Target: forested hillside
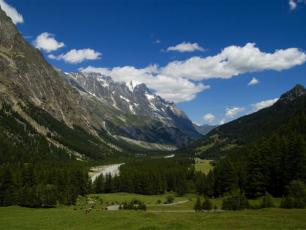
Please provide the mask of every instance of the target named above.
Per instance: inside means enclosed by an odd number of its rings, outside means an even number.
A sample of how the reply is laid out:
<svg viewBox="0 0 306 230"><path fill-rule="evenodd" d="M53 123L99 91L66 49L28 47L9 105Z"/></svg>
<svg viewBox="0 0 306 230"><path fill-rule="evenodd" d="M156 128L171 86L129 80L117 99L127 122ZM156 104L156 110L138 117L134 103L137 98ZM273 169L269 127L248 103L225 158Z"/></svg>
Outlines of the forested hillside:
<svg viewBox="0 0 306 230"><path fill-rule="evenodd" d="M306 110L306 89L301 85L296 85L294 88L283 94L277 102L272 106L242 117L233 121L218 127L214 129L208 134L198 141L196 141L186 149L179 150L179 152L191 154L195 154L204 158L213 158L213 159L221 157L225 155L229 152L234 149L240 148L261 138L268 137L282 125L297 114Z"/></svg>

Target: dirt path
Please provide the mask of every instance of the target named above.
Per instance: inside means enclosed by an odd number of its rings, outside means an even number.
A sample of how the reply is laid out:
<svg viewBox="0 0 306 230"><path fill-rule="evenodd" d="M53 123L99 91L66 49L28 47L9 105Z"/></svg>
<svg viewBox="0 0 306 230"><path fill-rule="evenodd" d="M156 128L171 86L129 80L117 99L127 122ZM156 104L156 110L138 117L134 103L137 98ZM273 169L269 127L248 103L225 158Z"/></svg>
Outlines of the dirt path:
<svg viewBox="0 0 306 230"><path fill-rule="evenodd" d="M184 201L180 201L168 204L159 204L147 205L150 206L170 206L182 204L186 203L190 200L182 200Z"/></svg>

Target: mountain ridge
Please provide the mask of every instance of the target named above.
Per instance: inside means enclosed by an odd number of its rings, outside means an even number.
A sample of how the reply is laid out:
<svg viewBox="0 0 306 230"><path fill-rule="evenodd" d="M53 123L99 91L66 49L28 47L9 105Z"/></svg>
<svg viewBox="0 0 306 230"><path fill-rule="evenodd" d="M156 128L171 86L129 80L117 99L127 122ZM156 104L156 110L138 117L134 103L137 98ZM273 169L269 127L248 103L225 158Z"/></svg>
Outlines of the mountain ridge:
<svg viewBox="0 0 306 230"><path fill-rule="evenodd" d="M103 156L120 152L127 152L148 151L142 144L148 142L157 146L159 150L165 144L165 149L169 149L169 145L176 146L184 146L195 138L198 134L192 127L190 133L177 125L176 119L181 119L176 117L169 123L165 122L161 119L156 119L158 113L149 112L137 115L132 112L127 104L123 103L124 99L118 93L117 102L121 99L121 108L117 108L98 97L89 95L79 83L74 80L74 84L61 75L58 71L45 60L42 54L24 39L10 18L0 8L0 106L7 105L14 111L12 116L16 119L15 112L19 115L52 145L66 147L80 155ZM129 138L141 141L141 145L123 140ZM68 132L70 136L75 136L76 140L64 140ZM139 86L139 93L149 91L143 86ZM78 139L83 137L93 141L86 143ZM153 97L155 101L165 103L160 97ZM191 123L187 116L183 116L187 123ZM91 149L90 153L83 147L87 146ZM102 148L96 148L96 154L93 146L99 146ZM11 132L5 128L5 133ZM126 108L126 113L121 111ZM46 119L51 123L45 123Z"/></svg>
<svg viewBox="0 0 306 230"><path fill-rule="evenodd" d="M280 127L282 123L289 119L296 114L306 109L306 90L304 86L298 84L280 96L280 98L274 105L260 110L256 112L239 118L235 120L215 128L202 138L196 141L186 148L178 151L182 152L185 151L191 154L195 154L205 158L218 158L223 157L230 152L247 144L254 142L260 138L268 135Z"/></svg>

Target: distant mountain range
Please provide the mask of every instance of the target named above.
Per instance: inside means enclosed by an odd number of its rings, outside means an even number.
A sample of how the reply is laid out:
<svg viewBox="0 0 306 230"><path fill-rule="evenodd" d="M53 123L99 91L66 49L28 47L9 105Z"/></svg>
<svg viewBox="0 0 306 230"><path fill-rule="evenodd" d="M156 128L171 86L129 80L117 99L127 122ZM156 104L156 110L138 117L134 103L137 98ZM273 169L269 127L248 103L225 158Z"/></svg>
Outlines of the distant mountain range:
<svg viewBox="0 0 306 230"><path fill-rule="evenodd" d="M0 132L1 141L14 152L27 146L29 152L40 149L34 143L38 136L42 139L44 151L59 148L77 157L102 158L115 154L162 150L169 150L184 146L196 139L200 136L187 116L172 103L168 102L156 95L143 84L138 85L115 82L109 77L93 73L63 73L56 70L46 61L41 53L25 41L9 17L0 9ZM24 133L19 132L24 126ZM6 123L10 119L10 126Z"/></svg>
<svg viewBox="0 0 306 230"><path fill-rule="evenodd" d="M194 125L193 123L194 127L197 131L199 133L203 135L205 135L218 126L214 125L209 125L205 124L203 125L199 125L194 123Z"/></svg>
<svg viewBox="0 0 306 230"><path fill-rule="evenodd" d="M304 86L300 85L297 85L289 91L283 94L277 102L270 107L261 110L252 114L244 116L238 119L218 127L209 132L207 135L192 144L192 145L185 149L181 150L181 152L187 152L190 154L194 154L206 158L218 158L227 155L228 153L246 145L254 142L261 138L267 137L273 133L291 118L297 114L306 112L306 90Z"/></svg>

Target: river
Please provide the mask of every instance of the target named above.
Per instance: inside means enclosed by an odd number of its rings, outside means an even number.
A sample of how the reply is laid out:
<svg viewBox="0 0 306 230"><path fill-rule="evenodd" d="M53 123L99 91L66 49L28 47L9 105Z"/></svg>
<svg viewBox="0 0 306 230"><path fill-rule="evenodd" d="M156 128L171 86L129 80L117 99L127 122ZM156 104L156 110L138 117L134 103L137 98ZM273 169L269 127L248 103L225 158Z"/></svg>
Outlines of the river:
<svg viewBox="0 0 306 230"><path fill-rule="evenodd" d="M119 171L120 166L124 164L125 163L119 163L121 164L117 164L105 165L92 167L90 170L89 175L92 181L93 181L100 175L104 175L111 174L111 176L119 175L120 169Z"/></svg>

